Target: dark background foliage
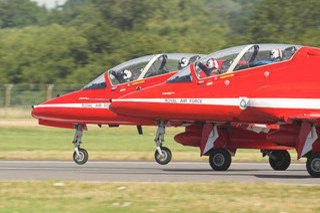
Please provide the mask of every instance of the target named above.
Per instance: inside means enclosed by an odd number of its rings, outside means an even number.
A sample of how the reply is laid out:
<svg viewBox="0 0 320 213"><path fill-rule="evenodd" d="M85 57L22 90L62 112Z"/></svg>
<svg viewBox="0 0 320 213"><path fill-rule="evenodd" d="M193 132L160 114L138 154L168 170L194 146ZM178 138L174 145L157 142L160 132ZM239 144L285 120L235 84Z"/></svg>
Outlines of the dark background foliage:
<svg viewBox="0 0 320 213"><path fill-rule="evenodd" d="M64 6L49 10L29 0L0 0L0 83L68 83L85 84L110 67L130 59L144 55L165 52L177 52L208 53L231 46L252 43L290 43L320 47L320 0L295 1L297 0L168 0L68 0Z"/></svg>

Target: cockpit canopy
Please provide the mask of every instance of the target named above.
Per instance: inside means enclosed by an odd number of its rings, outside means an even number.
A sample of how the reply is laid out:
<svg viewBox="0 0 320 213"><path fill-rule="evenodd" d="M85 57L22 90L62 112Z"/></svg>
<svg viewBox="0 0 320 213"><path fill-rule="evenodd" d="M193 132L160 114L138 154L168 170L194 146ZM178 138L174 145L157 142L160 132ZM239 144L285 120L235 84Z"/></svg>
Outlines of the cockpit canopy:
<svg viewBox="0 0 320 213"><path fill-rule="evenodd" d="M174 53L164 54L150 55L134 59L123 63L109 70L109 78L112 85L116 85L130 82L140 80L147 78L164 74L179 70L182 68L181 59L184 58L188 58L192 62L200 58L199 55L190 54Z"/></svg>
<svg viewBox="0 0 320 213"><path fill-rule="evenodd" d="M94 89L102 89L107 87L106 81L105 78L105 73L102 74L98 77L85 86L84 87L83 89L85 90Z"/></svg>
<svg viewBox="0 0 320 213"><path fill-rule="evenodd" d="M301 46L296 45L280 44L252 44L248 45L245 45L229 48L212 53L198 60L194 64L196 74L199 79L206 78L212 76L226 73L230 73L241 70L247 69L258 66L266 65L279 62L290 60L296 52ZM188 66L175 75L168 79L166 83L188 82L192 81L190 66ZM216 61L216 66L210 67L208 63L210 61L212 65L212 60Z"/></svg>
<svg viewBox="0 0 320 213"><path fill-rule="evenodd" d="M185 53L170 53L166 54L162 54L150 55L141 57L127 61L112 68L108 72L111 85L115 86L116 85L127 83L134 81L138 81L144 79L180 70L185 67L189 65L204 55L200 55ZM93 89L97 89L106 88L105 73L104 73L84 87L84 90Z"/></svg>

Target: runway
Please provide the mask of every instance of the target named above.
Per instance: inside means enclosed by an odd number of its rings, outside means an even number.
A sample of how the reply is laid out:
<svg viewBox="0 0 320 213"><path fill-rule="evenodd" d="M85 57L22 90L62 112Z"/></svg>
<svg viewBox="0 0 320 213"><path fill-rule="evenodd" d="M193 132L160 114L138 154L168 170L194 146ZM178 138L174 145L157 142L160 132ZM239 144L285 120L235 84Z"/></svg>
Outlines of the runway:
<svg viewBox="0 0 320 213"><path fill-rule="evenodd" d="M299 163L291 164L287 171L274 171L267 163L232 163L228 171L222 172L213 171L206 162L172 162L164 166L159 165L155 162L141 161L89 161L87 164L80 166L71 161L6 161L4 160L0 162L0 180L68 180L114 182L183 182L187 181L198 182L225 181L248 182L264 182L281 183L304 184L320 184L320 179L310 177L305 167L305 163Z"/></svg>

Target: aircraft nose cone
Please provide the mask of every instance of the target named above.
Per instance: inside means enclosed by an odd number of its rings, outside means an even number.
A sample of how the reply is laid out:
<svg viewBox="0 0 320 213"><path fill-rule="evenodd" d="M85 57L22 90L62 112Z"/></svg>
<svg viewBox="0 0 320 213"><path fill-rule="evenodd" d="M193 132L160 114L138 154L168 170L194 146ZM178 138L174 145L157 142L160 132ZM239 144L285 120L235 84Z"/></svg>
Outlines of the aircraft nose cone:
<svg viewBox="0 0 320 213"><path fill-rule="evenodd" d="M33 105L32 108L33 108L31 112L32 117L36 118L37 119L43 119L43 118L45 115L46 114L45 109L44 109L40 107L42 105Z"/></svg>
<svg viewBox="0 0 320 213"><path fill-rule="evenodd" d="M160 113L152 103L148 102L141 101L137 101L133 99L132 100L128 99L114 99L111 104L109 108L109 110L118 115L128 117L140 118L144 119L153 120L157 118Z"/></svg>
<svg viewBox="0 0 320 213"><path fill-rule="evenodd" d="M32 110L31 113L32 117L36 118L34 117L36 117L36 113L34 109L34 106L32 106Z"/></svg>
<svg viewBox="0 0 320 213"><path fill-rule="evenodd" d="M145 116L146 110L147 110L145 104L147 103L143 103L131 100L130 101L126 100L116 99L114 100L112 100L112 102L109 108L110 112L111 110L112 112L122 116L136 117L143 118L149 118L149 116Z"/></svg>
<svg viewBox="0 0 320 213"><path fill-rule="evenodd" d="M122 115L129 115L129 116L131 115L131 111L132 111L134 107L131 106L130 103L128 103L112 100L112 101L109 107L109 110L117 114Z"/></svg>

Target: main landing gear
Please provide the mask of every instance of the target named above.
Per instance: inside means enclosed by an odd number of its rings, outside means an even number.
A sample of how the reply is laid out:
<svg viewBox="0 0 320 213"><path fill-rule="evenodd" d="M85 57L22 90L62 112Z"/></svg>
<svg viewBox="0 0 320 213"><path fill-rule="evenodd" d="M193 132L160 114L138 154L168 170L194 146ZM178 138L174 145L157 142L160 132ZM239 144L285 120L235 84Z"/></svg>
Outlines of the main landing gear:
<svg viewBox="0 0 320 213"><path fill-rule="evenodd" d="M75 127L75 134L73 142L74 146L74 150L75 150L73 154L73 158L74 162L78 164L78 165L82 165L86 163L88 160L88 152L84 149L80 148L80 146L82 142L81 140L83 131L82 129L82 125L80 124L76 124Z"/></svg>
<svg viewBox="0 0 320 213"><path fill-rule="evenodd" d="M308 173L313 177L320 177L320 152L316 153L313 153L308 156L307 159L306 165Z"/></svg>
<svg viewBox="0 0 320 213"><path fill-rule="evenodd" d="M209 163L212 169L216 171L225 171L230 167L231 161L231 155L229 151L225 149L221 148L217 149L215 149L210 152L209 157Z"/></svg>
<svg viewBox="0 0 320 213"><path fill-rule="evenodd" d="M286 150L261 150L263 157L267 155L269 156L269 163L272 168L277 171L284 171L289 167L291 162L291 158L289 152Z"/></svg>
<svg viewBox="0 0 320 213"><path fill-rule="evenodd" d="M156 150L154 155L155 157L156 162L162 165L168 164L171 160L172 156L171 150L166 147L162 146L163 141L164 143L165 128L165 124L163 120L157 121L157 127L156 136L154 140L156 144Z"/></svg>

